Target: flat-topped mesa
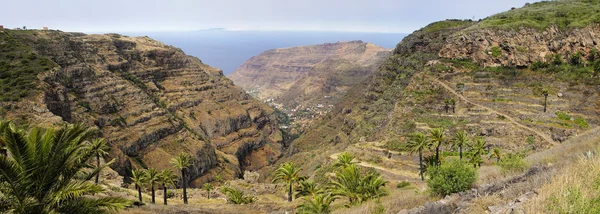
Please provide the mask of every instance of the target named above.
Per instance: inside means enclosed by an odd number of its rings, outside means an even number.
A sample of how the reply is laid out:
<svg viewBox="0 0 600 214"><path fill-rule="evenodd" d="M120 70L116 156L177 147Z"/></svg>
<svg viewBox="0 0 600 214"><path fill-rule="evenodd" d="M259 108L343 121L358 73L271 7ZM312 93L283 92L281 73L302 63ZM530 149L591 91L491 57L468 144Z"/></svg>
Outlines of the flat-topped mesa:
<svg viewBox="0 0 600 214"><path fill-rule="evenodd" d="M345 42L328 43L317 45L275 49L266 51L248 60L229 76L236 84L248 91L256 92L258 97L262 99L274 98L277 102L281 101L284 105L299 104L306 104L307 99L321 97L340 97L346 90L370 75L375 68L390 54L390 50L385 49L372 44L358 40Z"/></svg>
<svg viewBox="0 0 600 214"><path fill-rule="evenodd" d="M41 116L31 112L27 120L37 123L55 123L58 115L63 122L80 123L98 127L101 136L107 139L111 146L110 157L117 160L111 167L122 175L128 175L132 167L153 167L160 170L170 168L170 158L181 152L191 153L194 158L193 164L189 171L193 185L218 174L225 178L240 177L243 170L255 170L265 166L280 157L284 146L278 122L271 108L255 100L223 75L221 70L203 64L199 59L184 54L181 50L146 37L132 38L115 34L99 35L88 35L53 31L17 32L11 31L1 36L0 41L10 39L17 40L31 47L39 56L48 58L55 67L40 74L41 81L36 83L43 91L42 96L28 97L10 105L18 105L32 100L39 112L50 112ZM7 118L17 117L21 112L17 111L8 113Z"/></svg>

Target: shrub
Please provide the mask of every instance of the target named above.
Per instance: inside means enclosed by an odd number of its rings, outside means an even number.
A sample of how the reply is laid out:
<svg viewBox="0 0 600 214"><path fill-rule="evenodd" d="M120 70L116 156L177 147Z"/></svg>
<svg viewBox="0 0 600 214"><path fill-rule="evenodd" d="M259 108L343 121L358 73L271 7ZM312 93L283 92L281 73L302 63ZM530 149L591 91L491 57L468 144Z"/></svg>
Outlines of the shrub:
<svg viewBox="0 0 600 214"><path fill-rule="evenodd" d="M574 121L577 124L582 128L589 128L589 125L583 117L579 116L575 118Z"/></svg>
<svg viewBox="0 0 600 214"><path fill-rule="evenodd" d="M497 58L498 57L502 56L501 55L501 49L497 46L495 46L491 48L492 56Z"/></svg>
<svg viewBox="0 0 600 214"><path fill-rule="evenodd" d="M563 63L562 60L562 56L561 58L560 54L555 54L552 59L552 63L555 65L561 65Z"/></svg>
<svg viewBox="0 0 600 214"><path fill-rule="evenodd" d="M176 194L174 190L167 190L167 198L172 198L176 196Z"/></svg>
<svg viewBox="0 0 600 214"><path fill-rule="evenodd" d="M468 164L460 160L455 159L444 163L437 167L429 167L427 173L429 177L427 184L431 191L435 194L444 195L448 195L453 193L460 192L467 190L475 181L477 177L476 170Z"/></svg>
<svg viewBox="0 0 600 214"><path fill-rule="evenodd" d="M555 113L559 119L564 120L570 120L571 118L571 116L563 112L559 111L555 112Z"/></svg>
<svg viewBox="0 0 600 214"><path fill-rule="evenodd" d="M411 185L410 184L410 183L406 181L402 181L402 182L397 183L396 187L399 188L403 188Z"/></svg>
<svg viewBox="0 0 600 214"><path fill-rule="evenodd" d="M256 201L256 198L252 196L247 196L243 191L229 187L223 187L221 188L221 192L226 195L227 201L228 203L233 204L248 204L252 203Z"/></svg>
<svg viewBox="0 0 600 214"><path fill-rule="evenodd" d="M537 61L533 63L532 64L530 67L531 70L535 71L548 68L549 66L549 64L545 62Z"/></svg>
<svg viewBox="0 0 600 214"><path fill-rule="evenodd" d="M579 51L574 54L570 56L569 61L570 64L576 66L581 65L583 63L582 60L582 56L581 51L580 53Z"/></svg>
<svg viewBox="0 0 600 214"><path fill-rule="evenodd" d="M522 155L511 153L509 153L502 159L498 162L498 166L500 166L503 172L507 173L512 172L520 172L524 171L527 167L527 165L524 160L522 156Z"/></svg>

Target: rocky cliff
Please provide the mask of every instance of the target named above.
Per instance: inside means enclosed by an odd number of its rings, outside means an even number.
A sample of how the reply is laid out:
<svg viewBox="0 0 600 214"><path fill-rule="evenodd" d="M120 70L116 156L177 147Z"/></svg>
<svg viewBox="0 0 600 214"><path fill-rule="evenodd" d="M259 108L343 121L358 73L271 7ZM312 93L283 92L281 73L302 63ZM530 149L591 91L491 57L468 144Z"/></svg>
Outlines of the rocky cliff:
<svg viewBox="0 0 600 214"><path fill-rule="evenodd" d="M511 29L505 29L475 28L471 30L466 30L452 35L439 53L440 57L447 58L467 58L471 59L476 63L485 66L493 66L510 65L526 67L535 62L544 62L551 63L554 55L558 54L563 61L568 61L569 57L579 53L582 57L586 58L592 54L592 50L596 50L600 49L600 25L594 24L583 28L561 29L555 25L543 30L529 28Z"/></svg>
<svg viewBox="0 0 600 214"><path fill-rule="evenodd" d="M98 128L101 136L107 139L111 146L110 157L117 160L111 167L122 175L129 175L131 167L154 167L160 169L170 168L170 158L181 152L191 153L194 159L189 176L197 182L208 179L218 174L225 178L239 177L243 170L254 170L264 167L279 158L284 147L282 136L272 109L255 100L223 75L221 71L203 64L199 59L184 54L180 49L166 45L146 37L131 38L115 34L101 35L90 35L52 31L2 31L0 43L6 45L8 40L19 47L27 47L31 54L52 61L46 63L46 70L38 73L38 80L34 80L37 93L0 104L6 110L3 116L26 122L56 124L62 121L72 123L84 123Z"/></svg>
<svg viewBox="0 0 600 214"><path fill-rule="evenodd" d="M288 107L294 107L299 105L306 106L321 104L326 105L335 103L347 90L370 75L384 59L389 56L389 50L361 41L353 41L349 42L340 42L309 46L276 49L266 51L248 60L229 76L236 84L248 91L254 92L261 99L273 98L276 102Z"/></svg>

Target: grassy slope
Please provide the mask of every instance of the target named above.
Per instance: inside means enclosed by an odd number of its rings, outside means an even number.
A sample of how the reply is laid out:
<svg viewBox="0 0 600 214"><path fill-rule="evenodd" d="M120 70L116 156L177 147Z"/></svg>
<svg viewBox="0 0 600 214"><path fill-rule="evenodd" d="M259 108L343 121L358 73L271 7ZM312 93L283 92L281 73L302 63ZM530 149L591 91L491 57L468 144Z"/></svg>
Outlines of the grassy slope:
<svg viewBox="0 0 600 214"><path fill-rule="evenodd" d="M600 0L557 0L555 1L539 2L525 5L523 8L515 9L494 15L484 19L475 27L480 28L518 29L520 27L528 27L538 29L545 29L552 25L556 25L560 28L576 28L583 27L592 23L600 23Z"/></svg>
<svg viewBox="0 0 600 214"><path fill-rule="evenodd" d="M0 101L8 102L9 101L17 101L34 93L38 88L38 81L37 74L50 70L57 65L47 58L37 55L29 43L35 41L36 32L32 30L15 31L11 30L0 31Z"/></svg>

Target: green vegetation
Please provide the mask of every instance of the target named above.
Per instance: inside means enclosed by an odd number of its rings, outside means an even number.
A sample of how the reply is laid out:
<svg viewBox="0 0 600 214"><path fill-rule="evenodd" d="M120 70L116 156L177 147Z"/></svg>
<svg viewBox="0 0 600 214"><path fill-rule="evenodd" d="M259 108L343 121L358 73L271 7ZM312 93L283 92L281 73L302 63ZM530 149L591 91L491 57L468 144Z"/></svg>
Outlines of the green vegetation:
<svg viewBox="0 0 600 214"><path fill-rule="evenodd" d="M108 154L108 152L110 148L104 139L100 138L99 139L95 139L91 141L89 146L88 147L88 148L93 154L96 158L96 167L99 168L101 167L100 160L101 158L105 158ZM97 173L95 179L95 183L98 184L99 180L100 173Z"/></svg>
<svg viewBox="0 0 600 214"><path fill-rule="evenodd" d="M444 20L446 21L441 21L432 23L425 27L423 30L428 33L450 29L463 26L469 25L473 23L473 21L471 20Z"/></svg>
<svg viewBox="0 0 600 214"><path fill-rule="evenodd" d="M411 185L410 182L404 181L397 183L396 188L402 188L407 187Z"/></svg>
<svg viewBox="0 0 600 214"><path fill-rule="evenodd" d="M209 183L205 183L205 185L204 183L202 187L207 193L207 199L210 199L210 195L211 191L215 188Z"/></svg>
<svg viewBox="0 0 600 214"><path fill-rule="evenodd" d="M188 167L191 166L192 156L187 153L184 152L180 153L176 156L172 158L171 163L172 166L180 170L181 172L181 181L183 189L183 196L184 204L188 204L187 193L187 189L186 172Z"/></svg>
<svg viewBox="0 0 600 214"><path fill-rule="evenodd" d="M132 170L132 176L131 178L138 192L138 199L140 203L143 203L142 194L142 186L145 185L146 181L145 182L146 176L145 177L146 172L147 171L139 169L137 170Z"/></svg>
<svg viewBox="0 0 600 214"><path fill-rule="evenodd" d="M558 1L546 1L528 4L522 8L508 11L494 15L482 20L478 25L483 28L517 29L520 27L528 27L540 30L546 29L552 25L555 25L562 29L567 28L579 28L584 27L592 23L600 23L600 5L598 0L562 0Z"/></svg>
<svg viewBox="0 0 600 214"><path fill-rule="evenodd" d="M221 192L226 195L227 201L228 203L233 204L249 204L255 202L257 199L255 197L246 195L243 191L229 187L225 186L221 187Z"/></svg>
<svg viewBox="0 0 600 214"><path fill-rule="evenodd" d="M99 195L92 197L90 195L105 193L104 189L90 180L106 166L94 167L89 164L95 156L89 145L89 139L96 134L92 129L86 129L80 125L66 125L58 129L50 129L32 128L28 130L18 128L12 123L5 121L0 121L0 143L4 148L0 155L0 202L0 212L5 213L108 213L124 208L132 203L122 198Z"/></svg>
<svg viewBox="0 0 600 214"><path fill-rule="evenodd" d="M300 169L296 167L291 163L284 163L277 169L274 176L273 183L278 182L283 182L287 185L288 193L288 200L290 203L293 199L293 193L295 185L296 185L301 181L305 179L305 178L299 175L301 169Z"/></svg>
<svg viewBox="0 0 600 214"><path fill-rule="evenodd" d="M440 164L440 160L439 151L441 146L446 142L445 140L445 136L444 134L445 130L441 128L430 129L430 138L431 146L435 147L435 151L436 165L438 165Z"/></svg>
<svg viewBox="0 0 600 214"><path fill-rule="evenodd" d="M458 192L464 191L470 188L477 178L477 174L475 169L471 167L466 163L462 161L454 159L443 163L440 166L428 168L427 173L430 179L427 180L427 184L431 191L435 194L443 195L447 195Z"/></svg>
<svg viewBox="0 0 600 214"><path fill-rule="evenodd" d="M492 53L491 55L496 58L500 57L502 52L501 53L501 49L497 46L495 46L491 48L491 53Z"/></svg>
<svg viewBox="0 0 600 214"><path fill-rule="evenodd" d="M550 203L547 208L549 212L556 213L564 214L571 213L600 213L600 197L587 198L583 194L580 188L576 187L569 187L566 193L561 195L555 194L550 197ZM599 186L594 186L596 191L600 190ZM564 206L565 203L569 206Z"/></svg>
<svg viewBox="0 0 600 214"><path fill-rule="evenodd" d="M388 194L387 190L382 188L387 182L379 175L372 172L362 173L359 167L354 164L346 166L342 166L335 171L335 175L331 178L330 187L333 195L338 196L342 196L348 199L350 205L358 204L366 201L384 196Z"/></svg>
<svg viewBox="0 0 600 214"><path fill-rule="evenodd" d="M0 101L4 102L13 101L18 101L22 98L32 95L37 90L38 74L58 66L48 58L37 55L33 50L32 46L28 43L28 39L34 40L33 35L19 35L25 32L11 31L0 32Z"/></svg>
<svg viewBox="0 0 600 214"><path fill-rule="evenodd" d="M171 186L175 186L175 181L177 180L177 176L170 170L164 170L160 172L159 182L163 187L163 201L164 205L167 205L167 200L169 196L173 196L176 194L172 191L170 190L166 190Z"/></svg>
<svg viewBox="0 0 600 214"><path fill-rule="evenodd" d="M303 203L301 203L298 207L298 213L303 214L323 214L330 213L331 211L331 204L334 200L338 199L336 197L331 194L318 194L313 197L307 198L303 198Z"/></svg>
<svg viewBox="0 0 600 214"><path fill-rule="evenodd" d="M419 156L419 168L420 172L419 173L421 177L421 180L424 180L424 173L423 158L422 153L423 151L431 146L431 142L429 140L425 135L425 134L418 132L413 135L411 140L409 143L409 148L411 148L411 153L416 152L418 152Z"/></svg>
<svg viewBox="0 0 600 214"><path fill-rule="evenodd" d="M516 172L520 172L524 171L527 167L527 165L523 158L524 157L520 154L513 153L509 153L497 163L502 169L503 172L508 173Z"/></svg>
<svg viewBox="0 0 600 214"><path fill-rule="evenodd" d="M151 187L151 203L154 204L155 204L155 184L157 184L160 180L160 173L154 168L149 168L148 170L147 168L145 175L145 180L144 178L145 183Z"/></svg>

